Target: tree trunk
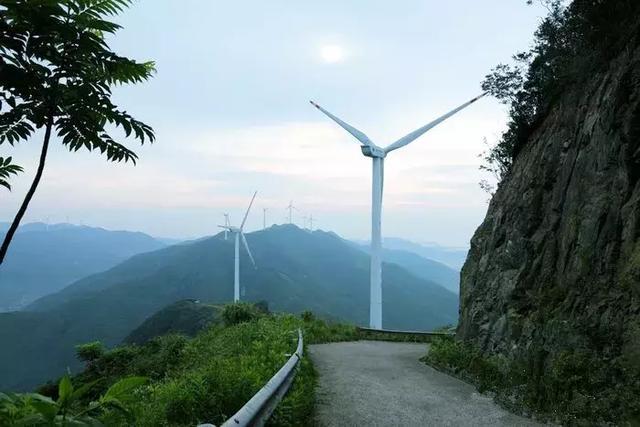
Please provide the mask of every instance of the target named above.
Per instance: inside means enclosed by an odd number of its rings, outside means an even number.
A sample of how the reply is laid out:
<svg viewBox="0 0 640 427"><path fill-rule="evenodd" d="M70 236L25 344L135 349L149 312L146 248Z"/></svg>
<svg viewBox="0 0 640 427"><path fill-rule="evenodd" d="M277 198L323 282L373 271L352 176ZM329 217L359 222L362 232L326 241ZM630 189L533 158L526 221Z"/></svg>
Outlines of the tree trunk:
<svg viewBox="0 0 640 427"><path fill-rule="evenodd" d="M53 123L53 116L50 116L47 122L45 135L38 166L34 179L10 227L5 236L0 249L0 265L3 262L8 249L14 235L17 230L24 215L41 179L45 164Z"/></svg>

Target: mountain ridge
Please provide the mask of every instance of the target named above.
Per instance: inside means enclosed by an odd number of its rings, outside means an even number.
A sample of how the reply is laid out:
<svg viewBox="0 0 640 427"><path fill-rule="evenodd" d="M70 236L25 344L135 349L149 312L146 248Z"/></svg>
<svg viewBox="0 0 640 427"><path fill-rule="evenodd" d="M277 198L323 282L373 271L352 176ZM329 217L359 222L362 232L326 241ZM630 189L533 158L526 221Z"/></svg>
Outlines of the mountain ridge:
<svg viewBox="0 0 640 427"><path fill-rule="evenodd" d="M27 311L0 315L0 341L10 344L0 354L0 388L26 388L60 374L68 366L75 370L80 364L74 359L73 345L100 339L108 346L119 344L131 331L160 309L176 301L190 298L209 303L229 302L233 297L233 240L225 240L221 233L215 236L136 255L107 271L80 280L56 294L47 296L31 304ZM246 253L241 254L241 275L242 299L248 301L267 301L271 310L297 313L309 309L322 317L345 320L364 325L368 323L369 260L367 255L342 239L323 231L306 232L290 224L246 234L258 267L257 271L252 267ZM395 264L385 264L383 271L384 324L388 327L403 329L429 329L457 322L457 296L439 285L420 279ZM46 352L52 356L43 361L39 355ZM30 337L23 334L24 329L29 327Z"/></svg>

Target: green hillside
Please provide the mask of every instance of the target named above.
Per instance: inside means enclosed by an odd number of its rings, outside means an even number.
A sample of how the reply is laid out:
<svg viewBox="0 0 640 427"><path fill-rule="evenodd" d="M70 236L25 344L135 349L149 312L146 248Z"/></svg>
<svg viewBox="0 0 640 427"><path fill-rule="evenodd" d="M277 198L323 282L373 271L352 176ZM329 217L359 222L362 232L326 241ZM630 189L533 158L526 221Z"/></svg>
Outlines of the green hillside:
<svg viewBox="0 0 640 427"><path fill-rule="evenodd" d="M7 345L0 354L0 389L25 389L57 375L68 366L76 368L73 345L98 339L109 346L119 343L149 316L167 305L179 300L190 298L213 303L226 302L232 300L233 243L220 235L135 256L106 272L83 279L55 294L37 301L25 312L0 315L0 340ZM272 311L300 312L309 309L322 317L344 320L363 325L368 323L369 278L369 261L367 255L333 234L319 231L311 233L290 225L274 227L246 235L259 268L254 270L244 252L241 264L241 282L243 286L243 299L250 301L266 301ZM418 278L397 265L387 264L383 272L384 327L401 329L429 329L457 322L458 296L438 285Z"/></svg>
<svg viewBox="0 0 640 427"><path fill-rule="evenodd" d="M171 334L177 334L189 336L193 336L198 332L220 319L219 318L219 307L206 304L203 304L196 300L189 299L176 302L160 310L151 316L129 334L123 341L124 343L141 345L156 337Z"/></svg>
<svg viewBox="0 0 640 427"><path fill-rule="evenodd" d="M18 310L40 297L57 291L79 279L95 273L104 271L136 254L156 250L166 245L144 233L121 231L112 231L99 228L61 224L29 223L19 228L6 259L0 268L0 312ZM0 235L3 235L6 224L0 222Z"/></svg>

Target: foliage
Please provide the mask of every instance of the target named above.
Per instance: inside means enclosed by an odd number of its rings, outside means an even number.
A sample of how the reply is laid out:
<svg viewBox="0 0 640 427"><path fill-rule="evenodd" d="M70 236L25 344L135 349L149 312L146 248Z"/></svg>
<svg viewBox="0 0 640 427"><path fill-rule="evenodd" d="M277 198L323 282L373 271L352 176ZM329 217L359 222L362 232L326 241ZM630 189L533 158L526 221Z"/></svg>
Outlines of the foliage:
<svg viewBox="0 0 640 427"><path fill-rule="evenodd" d="M153 141L155 137L152 128L111 103L112 87L119 84L137 83L149 79L154 72L154 64L150 62L138 62L115 54L106 43L105 35L114 33L122 27L105 19L117 14L130 5L132 0L4 0L0 12L0 145L6 142L11 145L29 139L37 129L44 129L44 137L35 175L0 246L0 265L4 260L13 238L42 178L52 134L56 134L62 144L74 152L83 147L90 151L98 150L110 161L136 161L138 155L112 137L113 128L120 128L127 137L132 136L141 143Z"/></svg>
<svg viewBox="0 0 640 427"><path fill-rule="evenodd" d="M95 341L89 343L78 345L76 347L76 354L78 359L84 362L90 363L96 360L101 357L104 353L105 349L103 345L100 341Z"/></svg>
<svg viewBox="0 0 640 427"><path fill-rule="evenodd" d="M133 415L129 408L134 399L136 390L146 383L146 378L140 377L129 377L121 379L111 386L102 396L86 405L79 402L94 383L87 383L75 389L69 376L65 375L59 382L57 392L57 400L37 393L13 394L0 393L0 425L7 426L21 425L38 426L101 425L98 418L108 416L114 419L119 419L127 423L133 422Z"/></svg>
<svg viewBox="0 0 640 427"><path fill-rule="evenodd" d="M619 360L604 360L600 356L578 349L561 351L546 360L541 353L532 352L527 357L513 360L497 356L487 356L471 345L453 339L443 338L434 341L424 359L428 364L473 382L480 391L492 391L499 402L516 411L534 412L540 417L570 425L632 424L640 421L640 373Z"/></svg>
<svg viewBox="0 0 640 427"><path fill-rule="evenodd" d="M138 401L130 406L130 413L136 418L136 425L194 425L201 422L210 422L218 425L244 405L280 368L297 345L297 329L302 327L305 344L358 339L354 326L327 323L312 316L304 320L292 315L263 315L229 326L215 323L192 339L171 335L156 338L144 345L126 345L107 351L72 380L88 387L79 403L85 405L105 394L107 389L124 377L141 376L149 377L150 382L136 393ZM274 413L271 422L276 425L301 425L308 421L313 409L316 374L309 360L305 355L290 391ZM101 421L118 425L125 419L111 419L119 414L109 412L100 416ZM250 304L241 304L244 310Z"/></svg>
<svg viewBox="0 0 640 427"><path fill-rule="evenodd" d="M0 157L0 185L11 191L11 186L9 183L9 178L13 175L17 175L18 173L24 171L22 167L12 163L12 157L5 157L7 158Z"/></svg>
<svg viewBox="0 0 640 427"><path fill-rule="evenodd" d="M148 318L125 338L123 342L129 344L143 344L156 337L171 334L178 334L188 336L194 336L200 331L204 329L211 324L220 320L220 307L214 305L204 304L192 299L186 299L174 303L160 310Z"/></svg>
<svg viewBox="0 0 640 427"><path fill-rule="evenodd" d="M513 65L501 64L495 67L482 83L483 89L509 106L510 121L498 144L482 154L485 162L482 168L496 175L499 181L508 176L514 161L526 143L531 134L558 100L560 95L569 88L575 87L598 71L607 66L610 59L623 49L630 34L637 30L637 17L640 12L640 2L632 0L574 0L567 6L560 0L543 0L549 12L536 31L533 46L529 51L513 55Z"/></svg>
<svg viewBox="0 0 640 427"><path fill-rule="evenodd" d="M136 161L136 154L115 140L105 128L109 125L122 128L127 137L131 135L142 142L154 140L154 134L151 128L115 106L111 101L111 86L118 84L137 83L148 79L154 71L154 64L150 61L141 63L118 55L111 51L106 43L104 35L114 33L122 27L106 20L106 16L116 15L131 4L131 0L55 0L31 1L12 0L3 2L0 14L0 144L6 142L11 145L29 138L37 128L53 127L64 145L74 151L84 148L99 151L112 161Z"/></svg>
<svg viewBox="0 0 640 427"><path fill-rule="evenodd" d="M264 311L252 304L244 302L237 302L235 303L225 305L222 311L222 318L226 326L231 326L256 320L264 315Z"/></svg>

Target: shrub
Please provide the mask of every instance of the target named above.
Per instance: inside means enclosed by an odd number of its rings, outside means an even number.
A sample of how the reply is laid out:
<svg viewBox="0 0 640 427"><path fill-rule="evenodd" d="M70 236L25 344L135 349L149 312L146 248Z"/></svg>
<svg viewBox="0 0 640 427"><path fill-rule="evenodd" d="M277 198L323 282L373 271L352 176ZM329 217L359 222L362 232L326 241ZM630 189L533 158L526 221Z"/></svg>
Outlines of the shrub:
<svg viewBox="0 0 640 427"><path fill-rule="evenodd" d="M95 341L89 343L78 345L76 347L76 355L79 360L84 362L89 363L93 362L98 359L104 354L105 350L103 344L99 341Z"/></svg>
<svg viewBox="0 0 640 427"><path fill-rule="evenodd" d="M223 307L224 322L212 325L191 339L176 335L158 337L143 345L127 345L108 350L86 367L85 371L74 377L73 382L87 391L77 403L85 406L100 399L109 386L128 376L148 376L151 382L136 391L137 402L131 404L130 413L135 416L135 425L142 426L173 425L194 425L204 422L220 424L246 403L281 367L296 347L298 338L297 329L303 328L305 345L311 343L357 339L356 329L352 326L325 322L314 317L303 320L296 316L281 314L266 315L250 304L242 303ZM316 374L308 357L304 355L292 387L271 417L270 423L283 426L307 425L313 411ZM99 415L99 420L107 425L129 425L122 416L110 411Z"/></svg>
<svg viewBox="0 0 640 427"><path fill-rule="evenodd" d="M236 303L225 305L222 311L222 317L226 326L231 326L246 322L252 321L264 316L264 312L258 309L255 305L243 302L238 302Z"/></svg>
<svg viewBox="0 0 640 427"><path fill-rule="evenodd" d="M302 312L300 316L303 321L306 322L310 322L316 319L312 311L308 310L306 310Z"/></svg>
<svg viewBox="0 0 640 427"><path fill-rule="evenodd" d="M87 405L81 403L81 399L88 390L92 384L87 384L76 388L67 374L60 381L56 392L57 400L36 393L14 394L6 394L0 393L0 426L59 426L82 425L101 425L100 417L108 418L117 422L117 425L133 424L135 420L129 405L135 400L134 393L148 380L143 377L129 377L121 379L115 383L101 396L96 400Z"/></svg>
<svg viewBox="0 0 640 427"><path fill-rule="evenodd" d="M481 392L488 391L495 393L498 401L513 410L518 411L535 412L540 417L572 425L615 424L635 425L640 419L640 372L631 370L620 360L604 360L595 354L577 349L561 351L549 357L543 352L533 352L525 357L513 360L497 356L488 356L469 344L447 338L439 338L432 343L429 352L423 360L433 366L468 380L476 385Z"/></svg>
<svg viewBox="0 0 640 427"><path fill-rule="evenodd" d="M545 0L545 4L549 10L548 16L543 19L536 32L533 45L529 51L513 55L514 65L501 64L494 68L481 84L484 89L509 106L510 121L498 144L483 154L485 164L480 168L492 172L500 181L508 176L514 161L526 143L530 135L566 90L582 84L599 70L606 68L612 58L624 49L629 35L637 31L638 25L637 17L640 12L640 2L628 0L574 0L567 5L562 0Z"/></svg>

